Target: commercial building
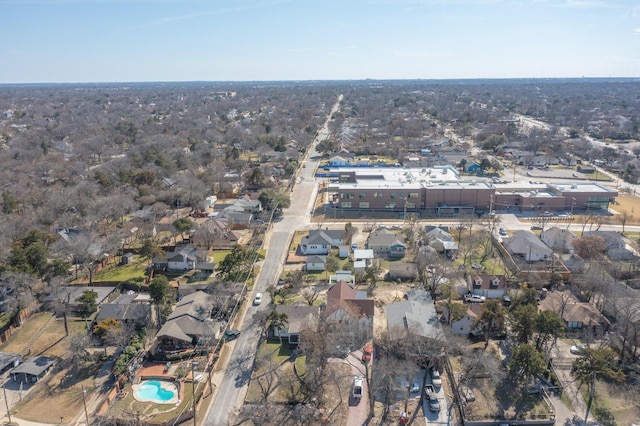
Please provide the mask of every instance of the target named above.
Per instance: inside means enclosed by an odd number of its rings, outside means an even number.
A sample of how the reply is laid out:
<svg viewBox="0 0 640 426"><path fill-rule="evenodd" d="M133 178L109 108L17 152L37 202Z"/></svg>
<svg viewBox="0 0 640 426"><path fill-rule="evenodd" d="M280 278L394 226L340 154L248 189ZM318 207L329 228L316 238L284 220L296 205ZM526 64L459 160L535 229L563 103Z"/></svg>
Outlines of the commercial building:
<svg viewBox="0 0 640 426"><path fill-rule="evenodd" d="M487 212L492 210L520 212L535 211L545 212L564 211L606 210L618 194L617 191L595 182L544 183L520 182L497 184L487 180L462 180L454 167L449 165L430 168L342 168L331 171L332 181L328 187L333 208L348 211L430 212L442 217L454 217L460 215Z"/></svg>

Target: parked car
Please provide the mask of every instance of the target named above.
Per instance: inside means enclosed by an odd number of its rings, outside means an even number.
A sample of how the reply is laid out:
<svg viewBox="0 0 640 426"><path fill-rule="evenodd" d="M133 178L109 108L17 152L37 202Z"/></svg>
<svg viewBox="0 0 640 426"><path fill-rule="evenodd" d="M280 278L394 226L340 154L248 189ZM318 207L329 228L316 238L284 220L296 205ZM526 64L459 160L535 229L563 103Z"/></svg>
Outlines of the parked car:
<svg viewBox="0 0 640 426"><path fill-rule="evenodd" d="M544 228L540 225L538 224L534 224L531 226L531 230L541 230Z"/></svg>
<svg viewBox="0 0 640 426"><path fill-rule="evenodd" d="M437 389L441 387L442 386L442 382L439 371L434 367L432 367L431 370L431 374L432 382L433 386Z"/></svg>
<svg viewBox="0 0 640 426"><path fill-rule="evenodd" d="M586 345L580 344L578 345L574 345L570 347L570 353L576 355L582 355L584 352L586 348Z"/></svg>
<svg viewBox="0 0 640 426"><path fill-rule="evenodd" d="M484 267L480 264L476 263L472 263L471 267L474 269L481 269Z"/></svg>
<svg viewBox="0 0 640 426"><path fill-rule="evenodd" d="M223 335L223 339L226 341L230 341L235 339L238 338L241 332L238 330L226 330Z"/></svg>
<svg viewBox="0 0 640 426"><path fill-rule="evenodd" d="M440 411L440 406L434 387L431 385L426 385L424 389L425 391L425 396L426 398L429 402L429 407L430 411L435 412L437 412L436 413Z"/></svg>
<svg viewBox="0 0 640 426"><path fill-rule="evenodd" d="M486 297L485 296L469 294L465 294L464 297L464 301L468 302L469 303L484 303L486 299Z"/></svg>
<svg viewBox="0 0 640 426"><path fill-rule="evenodd" d="M263 296L262 293L256 293L253 303L256 306L261 304Z"/></svg>
<svg viewBox="0 0 640 426"><path fill-rule="evenodd" d="M354 399L359 400L361 399L363 392L363 378L359 376L354 377L352 394Z"/></svg>
<svg viewBox="0 0 640 426"><path fill-rule="evenodd" d="M371 360L372 356L372 349L373 349L371 344L367 344L364 348L363 350L362 357L361 359L363 363L367 363Z"/></svg>
<svg viewBox="0 0 640 426"><path fill-rule="evenodd" d="M507 231L503 228L499 228L499 235L503 236L507 236Z"/></svg>

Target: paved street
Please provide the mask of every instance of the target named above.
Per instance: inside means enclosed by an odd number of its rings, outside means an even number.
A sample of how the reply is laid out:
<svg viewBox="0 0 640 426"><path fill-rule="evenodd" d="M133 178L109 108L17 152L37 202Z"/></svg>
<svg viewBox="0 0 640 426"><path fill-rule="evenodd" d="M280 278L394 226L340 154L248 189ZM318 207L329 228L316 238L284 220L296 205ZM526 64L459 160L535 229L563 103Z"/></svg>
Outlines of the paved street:
<svg viewBox="0 0 640 426"><path fill-rule="evenodd" d="M250 302L256 292L262 292L266 298L260 306L253 306L249 303L245 303L245 311L241 315L241 335L235 342L226 367L214 375L213 379L217 386L213 401L206 412L203 423L208 426L220 426L227 425L232 415L243 403L251 377L253 361L257 350L257 346L262 328L260 318L268 309L269 302L266 289L278 279L287 254L290 242L295 230L309 224L309 213L317 192L317 184L312 177L316 164L314 158L320 158L314 148L317 143L328 136L328 121L337 109L342 96L340 96L327 116L324 126L319 131L313 147L309 149L306 167L301 169L299 180L291 194L291 207L284 210L282 219L272 225L264 244L267 249L267 255L261 266L255 287L246 299Z"/></svg>

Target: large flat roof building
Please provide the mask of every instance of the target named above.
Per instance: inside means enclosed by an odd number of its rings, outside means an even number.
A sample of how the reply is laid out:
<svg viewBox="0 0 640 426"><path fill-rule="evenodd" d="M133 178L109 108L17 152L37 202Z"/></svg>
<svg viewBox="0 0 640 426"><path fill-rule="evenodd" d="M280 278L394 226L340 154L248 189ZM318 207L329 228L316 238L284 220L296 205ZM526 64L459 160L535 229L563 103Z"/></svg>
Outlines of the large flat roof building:
<svg viewBox="0 0 640 426"><path fill-rule="evenodd" d="M605 210L618 194L617 191L595 182L561 182L551 183L517 182L495 184L488 180L461 180L457 171L451 166L438 166L431 168L342 168L330 171L334 179L327 188L332 195L332 207L343 210L409 212L428 211L442 217L455 216L464 213L470 214L492 210L520 212L531 211L544 211Z"/></svg>

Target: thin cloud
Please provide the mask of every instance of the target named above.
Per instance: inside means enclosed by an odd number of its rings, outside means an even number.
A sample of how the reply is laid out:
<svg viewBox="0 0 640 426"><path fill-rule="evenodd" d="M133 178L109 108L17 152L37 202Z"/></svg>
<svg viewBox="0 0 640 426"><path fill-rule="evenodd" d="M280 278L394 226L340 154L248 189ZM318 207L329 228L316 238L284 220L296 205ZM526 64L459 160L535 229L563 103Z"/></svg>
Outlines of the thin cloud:
<svg viewBox="0 0 640 426"><path fill-rule="evenodd" d="M171 24L176 22L192 20L208 16L212 16L246 12L246 11L267 8L291 2L294 0L276 0L274 1L269 1L243 7L227 8L223 8L205 12L196 13L174 16L162 18L157 20L141 24L135 29L141 29Z"/></svg>
<svg viewBox="0 0 640 426"><path fill-rule="evenodd" d="M640 28L636 28L632 30L633 34L639 36L640 36Z"/></svg>

